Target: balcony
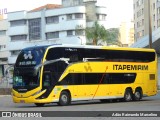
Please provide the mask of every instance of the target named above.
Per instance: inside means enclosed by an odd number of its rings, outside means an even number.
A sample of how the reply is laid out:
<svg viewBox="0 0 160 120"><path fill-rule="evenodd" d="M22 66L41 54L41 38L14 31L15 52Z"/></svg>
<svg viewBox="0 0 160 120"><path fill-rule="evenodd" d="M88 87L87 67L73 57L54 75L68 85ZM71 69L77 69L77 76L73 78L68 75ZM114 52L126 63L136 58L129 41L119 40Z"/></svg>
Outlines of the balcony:
<svg viewBox="0 0 160 120"><path fill-rule="evenodd" d="M28 27L26 26L16 26L14 27L10 27L8 31L8 34L9 36L16 35L28 34Z"/></svg>
<svg viewBox="0 0 160 120"><path fill-rule="evenodd" d="M8 16L8 21L12 21L16 20L25 19L26 17L26 15L27 11L17 11L15 12L9 12L7 16Z"/></svg>
<svg viewBox="0 0 160 120"><path fill-rule="evenodd" d="M78 13L85 13L86 11L85 6L75 6L71 7L68 7L60 8L52 10L51 8L51 10L47 10L46 13L46 17L51 16L56 16L69 14Z"/></svg>
<svg viewBox="0 0 160 120"><path fill-rule="evenodd" d="M106 14L106 9L107 11L106 7L96 7L96 13L99 14Z"/></svg>
<svg viewBox="0 0 160 120"><path fill-rule="evenodd" d="M8 58L9 54L9 51L1 51L0 49L0 58Z"/></svg>

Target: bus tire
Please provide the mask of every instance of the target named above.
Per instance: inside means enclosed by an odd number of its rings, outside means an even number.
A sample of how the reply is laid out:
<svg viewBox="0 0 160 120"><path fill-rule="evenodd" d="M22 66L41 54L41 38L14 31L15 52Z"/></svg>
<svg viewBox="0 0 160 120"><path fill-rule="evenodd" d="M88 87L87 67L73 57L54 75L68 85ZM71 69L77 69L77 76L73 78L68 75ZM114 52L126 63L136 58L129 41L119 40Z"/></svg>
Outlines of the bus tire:
<svg viewBox="0 0 160 120"><path fill-rule="evenodd" d="M36 103L34 104L38 107L43 107L45 103Z"/></svg>
<svg viewBox="0 0 160 120"><path fill-rule="evenodd" d="M132 95L133 97L132 91L130 89L126 89L124 96L124 98L123 98L125 102L128 102L132 100Z"/></svg>
<svg viewBox="0 0 160 120"><path fill-rule="evenodd" d="M62 106L66 106L70 104L71 102L71 97L70 93L66 91L62 91L60 95L58 105Z"/></svg>
<svg viewBox="0 0 160 120"><path fill-rule="evenodd" d="M138 100L142 99L142 90L138 89L137 88L134 94L133 99L135 101L140 101Z"/></svg>

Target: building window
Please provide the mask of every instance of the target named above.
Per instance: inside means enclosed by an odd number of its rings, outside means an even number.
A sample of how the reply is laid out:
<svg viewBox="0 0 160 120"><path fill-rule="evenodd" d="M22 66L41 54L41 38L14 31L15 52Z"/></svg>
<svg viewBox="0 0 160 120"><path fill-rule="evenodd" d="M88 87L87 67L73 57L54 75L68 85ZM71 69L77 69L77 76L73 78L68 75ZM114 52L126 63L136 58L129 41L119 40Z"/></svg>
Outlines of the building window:
<svg viewBox="0 0 160 120"><path fill-rule="evenodd" d="M104 13L102 16L102 20L106 20L106 15Z"/></svg>
<svg viewBox="0 0 160 120"><path fill-rule="evenodd" d="M85 30L79 29L75 31L75 35L80 36L80 35L84 35L85 32L83 31Z"/></svg>
<svg viewBox="0 0 160 120"><path fill-rule="evenodd" d="M97 14L97 19L100 20L106 20L106 15L104 14Z"/></svg>
<svg viewBox="0 0 160 120"><path fill-rule="evenodd" d="M0 50L6 48L6 45L0 45Z"/></svg>
<svg viewBox="0 0 160 120"><path fill-rule="evenodd" d="M16 26L26 25L26 20L16 20L14 21L10 21L10 25L11 27Z"/></svg>
<svg viewBox="0 0 160 120"><path fill-rule="evenodd" d="M83 13L76 13L75 16L76 20L77 18L80 19L78 18L83 18Z"/></svg>
<svg viewBox="0 0 160 120"><path fill-rule="evenodd" d="M154 26L153 30L155 30L157 28Z"/></svg>
<svg viewBox="0 0 160 120"><path fill-rule="evenodd" d="M142 30L142 36L144 36L144 30Z"/></svg>
<svg viewBox="0 0 160 120"><path fill-rule="evenodd" d="M155 10L155 3L153 3L153 10Z"/></svg>
<svg viewBox="0 0 160 120"><path fill-rule="evenodd" d="M48 32L50 33L46 33L46 38L47 40L55 38L59 38L59 32Z"/></svg>
<svg viewBox="0 0 160 120"><path fill-rule="evenodd" d="M6 35L6 30L0 30L0 36Z"/></svg>
<svg viewBox="0 0 160 120"><path fill-rule="evenodd" d="M157 22L157 26L160 27L160 19L158 19Z"/></svg>
<svg viewBox="0 0 160 120"><path fill-rule="evenodd" d="M72 14L68 14L67 16L67 20L71 20L72 18Z"/></svg>
<svg viewBox="0 0 160 120"><path fill-rule="evenodd" d="M142 27L144 24L144 19L142 19Z"/></svg>
<svg viewBox="0 0 160 120"><path fill-rule="evenodd" d="M68 30L67 32L67 36L72 36L73 34L73 30Z"/></svg>
<svg viewBox="0 0 160 120"><path fill-rule="evenodd" d="M41 19L39 18L35 19L33 19L29 20L29 40L37 40L41 39Z"/></svg>
<svg viewBox="0 0 160 120"><path fill-rule="evenodd" d="M53 17L48 17L47 16L46 21L47 25L49 23L59 23L59 16L51 16Z"/></svg>
<svg viewBox="0 0 160 120"><path fill-rule="evenodd" d="M160 12L160 7L158 8L157 9L157 13L159 16Z"/></svg>
<svg viewBox="0 0 160 120"><path fill-rule="evenodd" d="M23 40L27 40L27 35L13 35L15 36L11 36L11 41L16 41Z"/></svg>
<svg viewBox="0 0 160 120"><path fill-rule="evenodd" d="M142 7L142 16L144 13L144 9Z"/></svg>
<svg viewBox="0 0 160 120"><path fill-rule="evenodd" d="M155 21L156 20L155 15L154 13L153 17L153 21Z"/></svg>
<svg viewBox="0 0 160 120"><path fill-rule="evenodd" d="M143 4L143 0L138 0L136 4L137 7L141 6Z"/></svg>

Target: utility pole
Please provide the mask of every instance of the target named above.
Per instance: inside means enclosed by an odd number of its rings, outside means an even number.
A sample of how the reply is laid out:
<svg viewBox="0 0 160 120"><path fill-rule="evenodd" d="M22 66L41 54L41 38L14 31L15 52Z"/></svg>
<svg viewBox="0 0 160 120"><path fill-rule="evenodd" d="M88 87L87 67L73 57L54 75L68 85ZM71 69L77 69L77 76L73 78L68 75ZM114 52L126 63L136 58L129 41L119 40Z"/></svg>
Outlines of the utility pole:
<svg viewBox="0 0 160 120"><path fill-rule="evenodd" d="M150 0L148 0L148 13L149 27L149 48L152 48L152 28L151 19L151 15L150 4Z"/></svg>

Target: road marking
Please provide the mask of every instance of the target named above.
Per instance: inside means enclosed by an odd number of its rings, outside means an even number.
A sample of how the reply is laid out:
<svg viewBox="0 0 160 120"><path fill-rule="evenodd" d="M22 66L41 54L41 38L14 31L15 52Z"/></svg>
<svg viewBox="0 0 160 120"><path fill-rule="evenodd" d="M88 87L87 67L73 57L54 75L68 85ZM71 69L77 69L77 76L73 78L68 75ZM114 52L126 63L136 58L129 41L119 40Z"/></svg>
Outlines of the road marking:
<svg viewBox="0 0 160 120"><path fill-rule="evenodd" d="M0 95L0 97L11 97L11 95Z"/></svg>

